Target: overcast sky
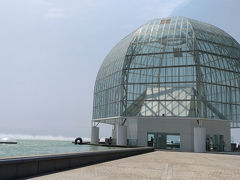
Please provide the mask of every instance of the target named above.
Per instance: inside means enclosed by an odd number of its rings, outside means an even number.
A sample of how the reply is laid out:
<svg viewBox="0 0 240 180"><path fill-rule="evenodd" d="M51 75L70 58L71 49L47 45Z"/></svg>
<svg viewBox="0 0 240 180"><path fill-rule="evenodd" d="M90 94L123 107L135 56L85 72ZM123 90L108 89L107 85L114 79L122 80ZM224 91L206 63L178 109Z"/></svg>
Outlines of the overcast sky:
<svg viewBox="0 0 240 180"><path fill-rule="evenodd" d="M206 22L217 26L224 30L240 42L240 24L239 20L240 14L240 1L236 0L120 0L23 0L0 0L0 99L0 133L40 135L53 135L90 137L90 133L92 110L93 92L95 80L98 70L105 57L112 47L124 37L151 19L172 16L184 16ZM101 136L110 136L110 130L103 127L100 131Z"/></svg>

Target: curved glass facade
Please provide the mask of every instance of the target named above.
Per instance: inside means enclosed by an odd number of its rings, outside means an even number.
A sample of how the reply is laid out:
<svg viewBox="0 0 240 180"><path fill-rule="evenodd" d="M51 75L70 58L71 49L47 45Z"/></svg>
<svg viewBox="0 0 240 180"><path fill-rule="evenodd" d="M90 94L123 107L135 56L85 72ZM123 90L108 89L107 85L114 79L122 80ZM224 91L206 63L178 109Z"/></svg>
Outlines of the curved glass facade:
<svg viewBox="0 0 240 180"><path fill-rule="evenodd" d="M217 27L208 24L182 17L173 17L175 18L159 19L153 20L144 25L128 36L115 46L105 59L99 71L96 81L94 95L93 120L112 117L147 116L171 116L196 117L232 120L232 127L240 127L240 45L229 35Z"/></svg>

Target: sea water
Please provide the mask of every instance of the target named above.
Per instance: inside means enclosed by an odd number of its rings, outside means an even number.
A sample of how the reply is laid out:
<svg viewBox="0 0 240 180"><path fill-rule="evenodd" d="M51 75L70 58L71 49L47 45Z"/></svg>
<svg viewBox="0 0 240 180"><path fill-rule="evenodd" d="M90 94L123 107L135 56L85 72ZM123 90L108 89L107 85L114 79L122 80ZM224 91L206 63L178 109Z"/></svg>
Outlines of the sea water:
<svg viewBox="0 0 240 180"><path fill-rule="evenodd" d="M7 157L25 156L36 155L50 154L63 153L77 152L92 151L102 150L113 149L117 147L93 146L95 145L76 145L70 141L50 140L19 140L17 142L19 143L15 144L0 144L0 158Z"/></svg>

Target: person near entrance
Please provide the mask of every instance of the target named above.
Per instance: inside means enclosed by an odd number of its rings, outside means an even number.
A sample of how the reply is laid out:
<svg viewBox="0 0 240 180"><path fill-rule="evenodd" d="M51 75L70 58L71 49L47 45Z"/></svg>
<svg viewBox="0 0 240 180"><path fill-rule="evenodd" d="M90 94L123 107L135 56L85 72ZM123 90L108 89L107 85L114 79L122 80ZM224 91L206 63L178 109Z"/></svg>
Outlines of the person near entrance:
<svg viewBox="0 0 240 180"><path fill-rule="evenodd" d="M151 146L153 146L153 142L154 138L152 137L151 136L151 140L150 143L151 141Z"/></svg>
<svg viewBox="0 0 240 180"><path fill-rule="evenodd" d="M224 140L222 140L222 150L224 153L225 144Z"/></svg>

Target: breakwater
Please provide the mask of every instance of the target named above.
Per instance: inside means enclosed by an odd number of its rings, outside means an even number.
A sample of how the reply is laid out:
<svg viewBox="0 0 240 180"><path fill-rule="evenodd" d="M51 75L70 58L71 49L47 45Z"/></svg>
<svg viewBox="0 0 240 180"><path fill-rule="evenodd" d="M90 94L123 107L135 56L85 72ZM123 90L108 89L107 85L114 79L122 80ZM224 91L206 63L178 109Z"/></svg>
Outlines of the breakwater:
<svg viewBox="0 0 240 180"><path fill-rule="evenodd" d="M12 179L21 178L29 176L33 176L46 173L55 172L68 169L89 165L102 162L131 156L151 152L155 149L148 147L141 147L139 148L126 148L109 150L89 152L74 153L56 154L36 156L21 157L11 158L0 159L0 179Z"/></svg>

